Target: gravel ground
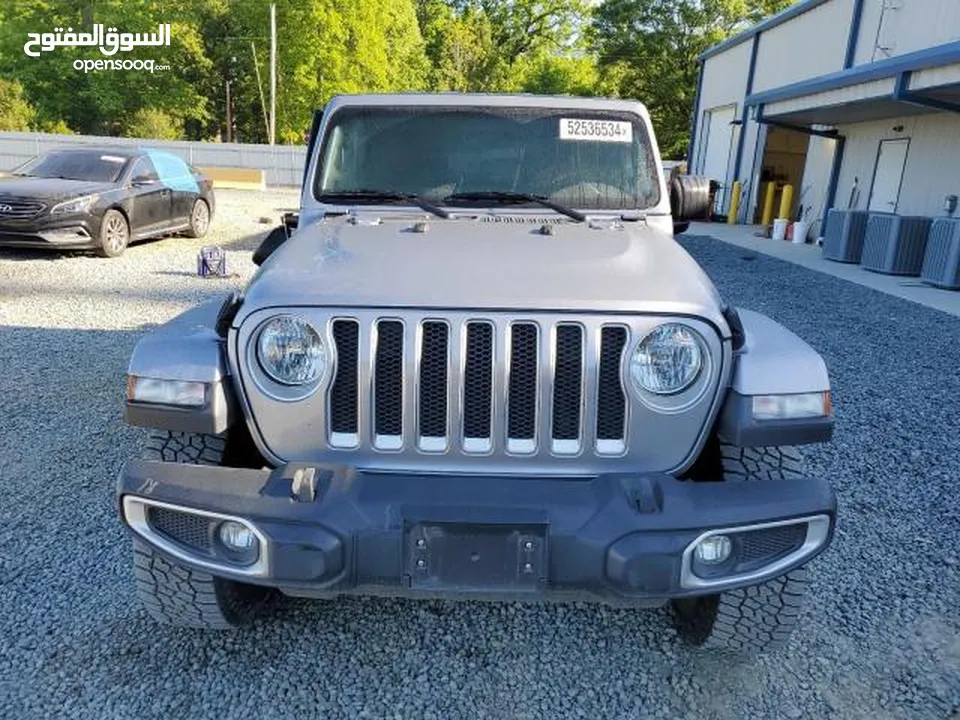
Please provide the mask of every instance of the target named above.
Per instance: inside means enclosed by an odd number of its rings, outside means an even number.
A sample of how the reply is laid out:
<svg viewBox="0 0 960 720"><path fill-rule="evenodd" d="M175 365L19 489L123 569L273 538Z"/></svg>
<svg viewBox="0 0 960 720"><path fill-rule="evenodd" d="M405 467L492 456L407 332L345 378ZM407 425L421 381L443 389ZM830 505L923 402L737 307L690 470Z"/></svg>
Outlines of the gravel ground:
<svg viewBox="0 0 960 720"><path fill-rule="evenodd" d="M838 427L835 442L809 451L810 470L833 477L840 499L841 522L834 546L813 565L814 590L801 628L786 651L741 667L679 647L662 611L630 612L594 606L419 603L378 599L348 599L331 604L284 600L274 618L232 635L167 629L150 621L133 596L131 552L114 507L113 482L124 460L135 454L142 433L121 423L123 377L130 351L144 331L208 296L240 286L253 270L248 253L267 227L256 220L296 204L293 194L222 192L211 235L202 241L175 238L132 247L118 260L0 250L0 718L182 717L461 718L944 718L960 716L960 533L957 479L960 475L960 372L960 320L867 289L700 237L681 238L733 303L769 314L802 336L823 354L834 377ZM230 280L203 280L194 276L196 250L209 242L229 247Z"/></svg>

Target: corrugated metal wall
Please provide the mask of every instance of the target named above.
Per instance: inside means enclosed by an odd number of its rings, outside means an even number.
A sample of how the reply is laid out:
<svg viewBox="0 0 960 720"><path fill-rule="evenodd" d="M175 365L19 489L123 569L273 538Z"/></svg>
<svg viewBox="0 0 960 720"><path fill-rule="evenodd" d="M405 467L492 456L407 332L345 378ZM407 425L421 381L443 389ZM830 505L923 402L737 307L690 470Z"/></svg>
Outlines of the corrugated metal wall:
<svg viewBox="0 0 960 720"><path fill-rule="evenodd" d="M832 0L789 21L761 33L753 91L758 92L790 84L842 69L846 51L854 0Z"/></svg>
<svg viewBox="0 0 960 720"><path fill-rule="evenodd" d="M938 45L960 40L960 0L865 0L854 62L857 65L920 50Z"/></svg>
<svg viewBox="0 0 960 720"><path fill-rule="evenodd" d="M57 147L90 144L107 147L121 147L140 146L168 151L198 167L239 167L259 169L265 171L265 181L268 186L300 186L307 149L303 146L267 145L181 141L162 141L76 135L60 135L36 133L0 132L0 171L8 171L38 154Z"/></svg>
<svg viewBox="0 0 960 720"><path fill-rule="evenodd" d="M846 209L855 177L859 179L860 196L856 207L863 209L867 207L880 141L888 139L910 139L897 210L897 214L938 216L943 214L944 197L949 194L960 195L960 144L956 140L960 135L960 115L941 113L907 117L841 126L838 130L847 136L845 157L838 185L837 208ZM894 126L903 126L902 132L893 131Z"/></svg>
<svg viewBox="0 0 960 720"><path fill-rule="evenodd" d="M700 103L701 111L732 104L742 105L745 92L751 52L751 40L735 46L727 51L709 58L705 61Z"/></svg>
<svg viewBox="0 0 960 720"><path fill-rule="evenodd" d="M904 214L940 215L945 194L960 194L960 114L934 113L838 127L847 140L837 191L836 206L845 209L854 177L859 178L860 208L867 206L880 140L911 137L897 212ZM842 70L854 8L854 0L830 0L760 34L753 92L759 92ZM954 41L960 40L960 0L864 0L861 26L853 63L868 63ZM742 107L752 41L749 36L742 42L706 59L699 116L713 107L732 104ZM807 158L803 184L813 186L803 204L823 205L830 174L833 141L814 140ZM889 97L894 91L893 77L817 94L816 99L826 106L879 96ZM739 180L756 179L757 159L762 152L757 125L749 121L745 128L744 156ZM960 65L915 72L911 88L956 81L960 76ZM768 118L789 110L810 107L811 97L772 103L765 109ZM758 202L757 188L745 186L748 211ZM702 121L694 145L693 158L703 157ZM732 156L728 175L734 169ZM902 133L891 128L902 125Z"/></svg>
<svg viewBox="0 0 960 720"><path fill-rule="evenodd" d="M703 77L697 133L698 137L694 145L693 164L693 172L700 173L706 171L704 166L711 112L733 107L735 119L739 119L746 88L752 45L748 42L734 47L727 51L706 60L703 71ZM714 178L726 188L735 178L730 177L733 171L733 161L736 146L739 140L740 126L733 126L726 129L730 136L729 143L728 164L726 173ZM720 196L719 212L726 212L729 196L729 192L723 192Z"/></svg>

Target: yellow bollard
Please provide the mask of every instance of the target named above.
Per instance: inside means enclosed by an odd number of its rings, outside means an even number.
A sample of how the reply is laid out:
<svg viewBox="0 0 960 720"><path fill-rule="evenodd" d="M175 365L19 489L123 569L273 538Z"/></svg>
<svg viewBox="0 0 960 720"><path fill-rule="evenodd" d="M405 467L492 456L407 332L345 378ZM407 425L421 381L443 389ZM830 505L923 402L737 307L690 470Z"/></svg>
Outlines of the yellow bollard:
<svg viewBox="0 0 960 720"><path fill-rule="evenodd" d="M731 198L727 221L728 224L737 224L737 220L741 195L741 183L738 181L734 181L732 188Z"/></svg>
<svg viewBox="0 0 960 720"><path fill-rule="evenodd" d="M764 226L769 226L773 220L773 214L776 189L776 183L772 181L767 183L766 188L761 224Z"/></svg>
<svg viewBox="0 0 960 720"><path fill-rule="evenodd" d="M792 206L793 192L793 185L785 185L783 188L778 219L790 219L790 211Z"/></svg>

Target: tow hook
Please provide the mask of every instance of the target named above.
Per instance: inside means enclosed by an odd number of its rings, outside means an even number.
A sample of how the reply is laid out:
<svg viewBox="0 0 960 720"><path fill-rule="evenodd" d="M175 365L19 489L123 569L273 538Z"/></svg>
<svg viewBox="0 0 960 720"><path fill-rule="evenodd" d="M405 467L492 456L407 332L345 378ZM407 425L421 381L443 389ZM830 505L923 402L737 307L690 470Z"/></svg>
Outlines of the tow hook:
<svg viewBox="0 0 960 720"><path fill-rule="evenodd" d="M291 485L291 497L294 501L307 503L308 502L314 502L316 497L317 477L316 467L307 467L305 468L298 468L294 473Z"/></svg>

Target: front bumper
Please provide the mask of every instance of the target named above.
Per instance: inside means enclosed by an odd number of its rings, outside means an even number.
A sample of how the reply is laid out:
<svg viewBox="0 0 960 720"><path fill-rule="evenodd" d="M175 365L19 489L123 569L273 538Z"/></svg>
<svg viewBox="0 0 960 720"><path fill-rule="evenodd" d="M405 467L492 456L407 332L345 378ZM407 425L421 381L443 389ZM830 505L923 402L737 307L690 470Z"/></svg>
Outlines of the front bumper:
<svg viewBox="0 0 960 720"><path fill-rule="evenodd" d="M100 227L99 218L87 214L75 215L53 216L46 215L27 221L9 222L0 224L0 246L21 247L40 247L66 249L87 249L97 247Z"/></svg>
<svg viewBox="0 0 960 720"><path fill-rule="evenodd" d="M595 599L613 604L657 604L669 599L752 585L790 571L820 553L832 539L836 508L835 496L827 481L806 478L764 482L690 482L663 475L607 474L588 479L371 473L343 467L317 467L315 493L294 493L294 477L304 464L259 471L132 460L121 471L118 488L121 515L128 526L159 551L188 566L209 570L219 576L276 587L287 594L320 597L349 593L374 595L510 597ZM704 581L691 571L693 544L705 534L717 531L749 531L752 526L784 526L811 518L801 547L749 572ZM202 554L158 531L148 522L152 508L191 513L211 523L210 538L220 520L241 519L261 538L261 552L257 562L240 568Z"/></svg>

